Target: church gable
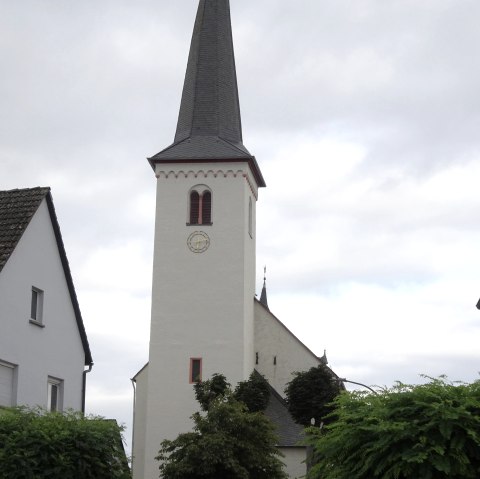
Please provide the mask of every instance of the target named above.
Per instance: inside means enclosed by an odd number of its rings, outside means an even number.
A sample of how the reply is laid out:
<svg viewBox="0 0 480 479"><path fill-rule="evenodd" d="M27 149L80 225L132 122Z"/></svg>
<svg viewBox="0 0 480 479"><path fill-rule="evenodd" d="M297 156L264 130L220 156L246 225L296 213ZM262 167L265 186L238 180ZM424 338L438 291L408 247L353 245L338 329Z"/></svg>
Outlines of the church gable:
<svg viewBox="0 0 480 479"><path fill-rule="evenodd" d="M265 305L255 299L254 312L254 331L255 367L268 381L275 390L283 397L286 384L293 378L292 373L307 370L320 364L320 359L291 332L279 319L275 317Z"/></svg>

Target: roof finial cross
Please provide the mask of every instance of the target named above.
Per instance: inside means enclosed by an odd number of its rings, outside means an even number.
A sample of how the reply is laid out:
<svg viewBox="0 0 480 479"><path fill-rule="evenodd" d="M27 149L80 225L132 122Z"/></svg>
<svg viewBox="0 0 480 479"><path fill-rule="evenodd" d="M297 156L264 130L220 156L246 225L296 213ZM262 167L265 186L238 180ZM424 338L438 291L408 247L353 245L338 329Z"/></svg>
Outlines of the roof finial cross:
<svg viewBox="0 0 480 479"><path fill-rule="evenodd" d="M264 266L264 281L260 299L260 303L261 303L268 309L267 293L266 288L266 266Z"/></svg>

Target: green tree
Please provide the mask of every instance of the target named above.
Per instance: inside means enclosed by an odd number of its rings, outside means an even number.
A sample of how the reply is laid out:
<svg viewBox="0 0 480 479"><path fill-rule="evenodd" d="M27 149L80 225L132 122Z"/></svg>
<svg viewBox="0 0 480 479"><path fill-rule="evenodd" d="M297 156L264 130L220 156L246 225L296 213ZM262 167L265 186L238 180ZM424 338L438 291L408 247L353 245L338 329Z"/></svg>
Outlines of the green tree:
<svg viewBox="0 0 480 479"><path fill-rule="evenodd" d="M224 377L216 374L212 379L195 386L195 392L204 413L193 413L194 428L192 432L181 434L175 439L163 441L157 458L160 462L161 477L166 479L287 479L282 463L279 458L280 453L275 446L276 439L273 423L261 412L250 412L244 403L236 399ZM222 383L224 388L222 393Z"/></svg>
<svg viewBox="0 0 480 479"><path fill-rule="evenodd" d="M268 404L270 396L270 389L267 380L262 375L255 371L250 376L248 380L240 382L235 389L234 394L235 399L244 403L250 412L257 412L264 411Z"/></svg>
<svg viewBox="0 0 480 479"><path fill-rule="evenodd" d="M208 411L210 404L218 398L222 398L230 388L230 383L228 383L224 375L216 373L209 380L197 382L194 386L194 390L196 399L199 403L203 411Z"/></svg>
<svg viewBox="0 0 480 479"><path fill-rule="evenodd" d="M325 423L332 419L327 417L332 411L333 408L331 404L340 393L343 388L332 372L327 366L322 364L307 371L294 373L294 377L287 385L285 391L288 408L290 413L296 422L307 427L311 424L311 419L315 418L315 425L318 426L323 422Z"/></svg>
<svg viewBox="0 0 480 479"><path fill-rule="evenodd" d="M311 427L308 431L308 442L313 447L315 464L307 475L308 479L410 479L414 478L429 479L463 479L480 477L480 381L469 384L451 384L443 378L435 379L429 378L429 383L422 385L404 385L400 383L376 395L363 392L344 393L336 399L335 420L323 430Z"/></svg>
<svg viewBox="0 0 480 479"><path fill-rule="evenodd" d="M108 421L98 417L85 417L79 413L47 413L40 409L15 408L0 410L0 479L129 479L130 473L126 461L121 436L122 428L114 421Z"/></svg>

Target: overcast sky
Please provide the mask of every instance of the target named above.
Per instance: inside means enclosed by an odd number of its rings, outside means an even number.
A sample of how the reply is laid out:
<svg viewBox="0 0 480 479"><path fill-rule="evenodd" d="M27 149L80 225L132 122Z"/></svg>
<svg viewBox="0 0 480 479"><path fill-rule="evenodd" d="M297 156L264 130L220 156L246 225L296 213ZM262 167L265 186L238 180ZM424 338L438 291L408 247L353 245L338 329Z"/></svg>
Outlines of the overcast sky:
<svg viewBox="0 0 480 479"><path fill-rule="evenodd" d="M231 9L245 144L259 162L268 186L260 192L257 220L257 289L260 293L264 264L268 269L268 298L271 311L319 356L326 349L331 368L340 376L372 385L392 385L394 381L419 382L421 373L435 376L446 373L453 380L475 381L480 370L480 312L474 307L480 295L480 15L479 0L231 0ZM129 380L148 360L153 233L155 206L155 177L146 159L173 142L197 0L0 0L0 190L50 185L95 363L88 377L87 411L131 423L133 390Z"/></svg>

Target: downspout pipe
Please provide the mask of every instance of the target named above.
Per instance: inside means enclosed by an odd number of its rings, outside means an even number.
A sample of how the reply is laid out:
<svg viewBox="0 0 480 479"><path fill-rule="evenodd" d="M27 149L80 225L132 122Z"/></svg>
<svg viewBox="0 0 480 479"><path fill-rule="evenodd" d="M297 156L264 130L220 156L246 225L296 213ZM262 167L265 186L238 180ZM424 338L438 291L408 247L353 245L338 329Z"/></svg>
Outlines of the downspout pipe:
<svg viewBox="0 0 480 479"><path fill-rule="evenodd" d="M82 414L85 414L86 394L86 377L87 373L91 372L91 371L93 367L93 362L88 365L88 369L83 370L82 387L82 403L81 410Z"/></svg>

